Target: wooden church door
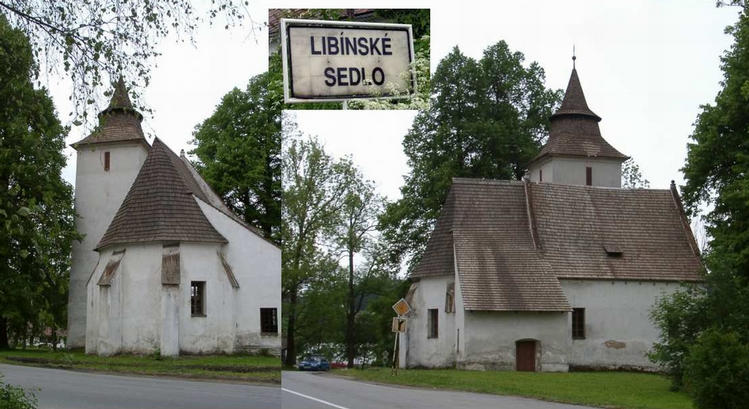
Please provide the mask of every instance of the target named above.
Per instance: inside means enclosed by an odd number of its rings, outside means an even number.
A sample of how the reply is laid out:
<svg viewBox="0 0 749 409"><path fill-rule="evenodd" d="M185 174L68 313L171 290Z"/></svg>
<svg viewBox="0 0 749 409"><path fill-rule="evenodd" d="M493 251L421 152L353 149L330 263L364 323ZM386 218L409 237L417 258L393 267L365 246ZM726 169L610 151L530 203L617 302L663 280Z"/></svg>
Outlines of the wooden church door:
<svg viewBox="0 0 749 409"><path fill-rule="evenodd" d="M526 341L516 341L516 371L535 371L536 365L535 366L536 350L536 342L531 340Z"/></svg>

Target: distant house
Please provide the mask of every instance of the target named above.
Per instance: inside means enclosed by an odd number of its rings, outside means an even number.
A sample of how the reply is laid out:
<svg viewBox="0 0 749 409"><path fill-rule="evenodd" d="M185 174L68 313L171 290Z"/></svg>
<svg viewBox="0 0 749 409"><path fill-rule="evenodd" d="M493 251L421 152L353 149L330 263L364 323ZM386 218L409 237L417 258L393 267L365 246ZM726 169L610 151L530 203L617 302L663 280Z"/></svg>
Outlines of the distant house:
<svg viewBox="0 0 749 409"><path fill-rule="evenodd" d="M77 151L75 203L77 215L76 228L86 236L73 247L68 318L68 348L85 347L87 353L106 355L118 353L151 353L158 351L163 355L177 355L181 353L231 353L261 349L280 350L279 318L281 253L279 248L229 210L194 169L183 153L179 157L157 138L149 145L140 126L142 117L131 104L121 79L116 86L109 107L99 114L100 125L91 135L72 145Z"/></svg>
<svg viewBox="0 0 749 409"><path fill-rule="evenodd" d="M529 167L526 181L455 179L422 257L409 276L413 283L406 298L414 309L400 345L400 364L409 367L448 367L537 371L565 371L577 367L654 369L646 355L659 334L649 318L649 311L658 297L676 290L682 282L696 282L702 280L699 253L673 181L670 189L621 189L621 163L628 158L602 139L598 124L601 118L589 110L574 68L561 107L552 117L549 140Z"/></svg>

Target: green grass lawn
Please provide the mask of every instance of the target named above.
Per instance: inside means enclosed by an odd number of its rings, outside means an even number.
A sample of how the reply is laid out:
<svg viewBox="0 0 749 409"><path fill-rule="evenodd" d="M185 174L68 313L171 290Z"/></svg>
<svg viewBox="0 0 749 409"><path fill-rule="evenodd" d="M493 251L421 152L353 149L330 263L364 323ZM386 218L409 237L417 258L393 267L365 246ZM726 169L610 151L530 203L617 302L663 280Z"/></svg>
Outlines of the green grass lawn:
<svg viewBox="0 0 749 409"><path fill-rule="evenodd" d="M653 374L618 372L529 373L525 372L495 371L468 371L448 369L434 370L421 369L399 370L397 376L392 376L390 369L381 368L335 370L335 374L348 376L367 381L413 386L528 397L552 401L613 408L693 409L692 401L685 393L669 391L670 380L663 376Z"/></svg>
<svg viewBox="0 0 749 409"><path fill-rule="evenodd" d="M184 356L173 358L163 358L152 355L143 356L131 355L118 355L110 357L102 357L76 352L31 349L0 350L0 363L82 370L136 374L175 376L192 378L234 380L254 382L281 383L281 366L279 357L247 355L218 355Z"/></svg>

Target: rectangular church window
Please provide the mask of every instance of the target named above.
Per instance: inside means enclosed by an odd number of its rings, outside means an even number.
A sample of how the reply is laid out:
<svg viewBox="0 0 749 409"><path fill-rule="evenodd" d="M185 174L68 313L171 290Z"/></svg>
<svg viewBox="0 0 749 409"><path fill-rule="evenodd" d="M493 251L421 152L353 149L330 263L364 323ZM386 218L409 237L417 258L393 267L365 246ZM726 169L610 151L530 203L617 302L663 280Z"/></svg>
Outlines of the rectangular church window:
<svg viewBox="0 0 749 409"><path fill-rule="evenodd" d="M109 171L110 169L110 152L104 152L104 169L105 171Z"/></svg>
<svg viewBox="0 0 749 409"><path fill-rule="evenodd" d="M585 339L585 308L573 308L572 317L572 339Z"/></svg>
<svg viewBox="0 0 749 409"><path fill-rule="evenodd" d="M586 185L591 186L592 184L592 168L590 167L586 167Z"/></svg>
<svg viewBox="0 0 749 409"><path fill-rule="evenodd" d="M539 182L543 182L543 176L542 169L539 169Z"/></svg>
<svg viewBox="0 0 749 409"><path fill-rule="evenodd" d="M191 281L191 313L193 317L202 317L206 316L205 311L205 281Z"/></svg>
<svg viewBox="0 0 749 409"><path fill-rule="evenodd" d="M438 309L428 309L428 338L438 338Z"/></svg>
<svg viewBox="0 0 749 409"><path fill-rule="evenodd" d="M277 308L260 308L261 320L261 332L265 334L278 334L277 313Z"/></svg>

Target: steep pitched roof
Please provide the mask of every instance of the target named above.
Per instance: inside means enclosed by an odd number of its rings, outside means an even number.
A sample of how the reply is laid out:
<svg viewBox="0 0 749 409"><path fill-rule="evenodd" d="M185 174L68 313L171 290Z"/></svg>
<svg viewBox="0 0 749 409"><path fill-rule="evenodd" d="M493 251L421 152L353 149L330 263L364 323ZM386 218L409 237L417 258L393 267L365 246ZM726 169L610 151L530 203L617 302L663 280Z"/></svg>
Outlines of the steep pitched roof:
<svg viewBox="0 0 749 409"><path fill-rule="evenodd" d="M548 140L539 153L532 161L536 161L546 156L557 155L592 157L603 157L624 160L629 158L617 150L606 141L601 135L598 122L602 119L589 109L584 95L576 69L573 69L561 107L551 117L550 132Z"/></svg>
<svg viewBox="0 0 749 409"><path fill-rule="evenodd" d="M98 114L99 124L95 130L88 136L79 141L72 144L71 146L76 149L82 146L101 143L124 142L129 141L141 143L147 145L141 126L142 116L138 111L134 109L128 95L124 81L121 76L118 81L114 86L113 95L107 108Z"/></svg>
<svg viewBox="0 0 749 409"><path fill-rule="evenodd" d="M468 310L559 311L569 310L569 305L559 283L558 278L673 281L699 281L701 265L692 241L691 233L683 222L678 196L667 190L619 189L549 184L531 184L526 188L522 182L456 178L421 260L410 274L412 278L452 275L457 265L465 305ZM622 254L609 255L604 247L615 248Z"/></svg>
<svg viewBox="0 0 749 409"><path fill-rule="evenodd" d="M194 196L202 193L183 162L160 140L156 137L145 161L122 204L96 248L97 250L109 245L153 241L190 241L227 243L227 241L211 224L203 213Z"/></svg>

